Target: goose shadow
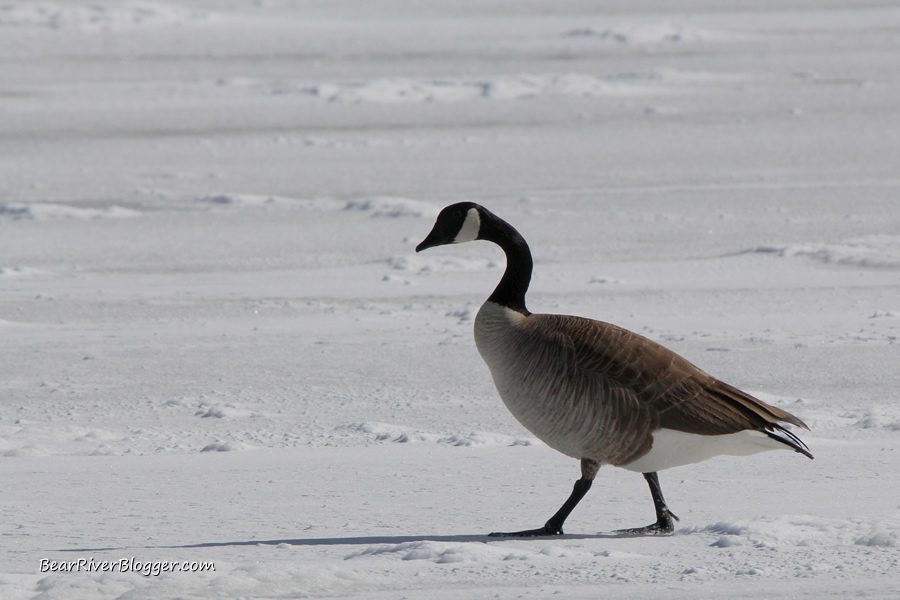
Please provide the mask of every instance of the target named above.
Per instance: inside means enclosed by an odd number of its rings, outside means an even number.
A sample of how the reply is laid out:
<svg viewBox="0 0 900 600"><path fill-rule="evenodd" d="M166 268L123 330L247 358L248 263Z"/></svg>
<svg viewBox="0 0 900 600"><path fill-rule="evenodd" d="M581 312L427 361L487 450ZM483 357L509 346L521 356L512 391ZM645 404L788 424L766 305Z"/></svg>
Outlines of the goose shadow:
<svg viewBox="0 0 900 600"><path fill-rule="evenodd" d="M632 534L613 532L609 533L583 534L566 534L551 536L519 537L511 536L493 536L486 534L371 536L308 538L297 538L206 542L178 545L160 545L139 547L146 550L159 549L186 549L255 546L276 546L280 545L299 546L339 546L362 545L394 545L417 542L492 543L499 543L513 541L545 541L552 540L557 541L595 539L619 539L636 537ZM132 550L137 547L104 547L102 548L77 548L59 549L58 552L91 552Z"/></svg>
<svg viewBox="0 0 900 600"><path fill-rule="evenodd" d="M167 548L204 548L234 546L263 545L320 546L399 544L417 542L441 542L470 543L474 542L485 543L495 543L519 540L570 540L593 539L624 538L633 536L625 534L609 533L599 533L595 534L567 534L552 536L519 537L511 536L494 536L486 534L378 536L308 538L269 540L257 540L226 542L210 542L177 546L171 546Z"/></svg>

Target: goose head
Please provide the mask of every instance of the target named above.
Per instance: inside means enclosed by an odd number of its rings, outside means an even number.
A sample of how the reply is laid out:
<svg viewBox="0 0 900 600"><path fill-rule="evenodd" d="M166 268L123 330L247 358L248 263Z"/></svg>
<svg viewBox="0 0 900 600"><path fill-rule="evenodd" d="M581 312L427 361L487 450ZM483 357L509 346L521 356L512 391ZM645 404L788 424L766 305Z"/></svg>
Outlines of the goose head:
<svg viewBox="0 0 900 600"><path fill-rule="evenodd" d="M510 225L480 205L470 202L462 202L445 207L439 215L430 233L416 248L417 252L437 246L480 240L492 242L500 246L507 256L507 267L500 282L488 300L526 315L530 314L525 305L525 297L531 277L533 265L531 254L527 244L520 234Z"/></svg>
<svg viewBox="0 0 900 600"><path fill-rule="evenodd" d="M485 209L477 204L470 202L462 202L445 207L439 215L430 233L416 248L416 252L441 245L454 244L477 240L481 231L482 219Z"/></svg>

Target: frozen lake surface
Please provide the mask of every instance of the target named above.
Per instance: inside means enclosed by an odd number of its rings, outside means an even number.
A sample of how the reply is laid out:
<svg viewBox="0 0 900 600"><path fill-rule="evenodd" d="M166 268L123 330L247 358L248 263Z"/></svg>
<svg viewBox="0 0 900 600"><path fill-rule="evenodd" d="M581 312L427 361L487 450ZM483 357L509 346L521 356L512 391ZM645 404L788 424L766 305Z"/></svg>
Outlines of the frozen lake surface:
<svg viewBox="0 0 900 600"><path fill-rule="evenodd" d="M669 2L433 1L332 2L275 0L73 1L0 3L0 598L548 598L896 598L900 527L900 10L894 2ZM712 374L801 417L815 461L785 452L712 460L659 473L668 504L681 518L672 537L620 538L603 532L650 523L654 511L644 480L631 472L605 467L558 539L497 540L486 532L538 527L559 507L579 475L578 464L533 439L504 409L471 338L474 315L503 273L504 255L490 243L414 252L442 206L462 199L480 202L517 227L531 244L536 264L528 306L535 311L582 315L615 323L661 342ZM95 571L41 572L42 561L213 562L215 571L151 573Z"/></svg>

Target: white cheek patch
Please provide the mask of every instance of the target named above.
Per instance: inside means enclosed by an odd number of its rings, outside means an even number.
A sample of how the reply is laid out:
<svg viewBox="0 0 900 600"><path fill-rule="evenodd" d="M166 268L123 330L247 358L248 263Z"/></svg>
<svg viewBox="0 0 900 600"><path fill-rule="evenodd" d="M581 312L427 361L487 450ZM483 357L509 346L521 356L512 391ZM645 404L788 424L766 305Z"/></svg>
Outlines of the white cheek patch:
<svg viewBox="0 0 900 600"><path fill-rule="evenodd" d="M467 242L476 240L480 229L480 216L478 210L474 208L470 208L467 213L465 221L453 241L454 244Z"/></svg>

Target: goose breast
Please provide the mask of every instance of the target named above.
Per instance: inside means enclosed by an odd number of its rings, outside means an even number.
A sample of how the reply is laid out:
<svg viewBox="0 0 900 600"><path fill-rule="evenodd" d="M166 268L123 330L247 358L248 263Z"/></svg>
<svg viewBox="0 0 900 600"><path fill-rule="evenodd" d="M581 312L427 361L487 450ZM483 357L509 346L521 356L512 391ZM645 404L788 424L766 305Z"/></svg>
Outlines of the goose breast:
<svg viewBox="0 0 900 600"><path fill-rule="evenodd" d="M653 413L637 399L633 391L610 377L599 376L585 361L578 343L579 335L572 328L606 325L595 321L555 315L527 315L488 301L480 309L474 326L476 346L489 368L501 399L517 420L528 430L551 447L573 458L590 458L598 462L617 465L630 462L649 451L652 441L651 433L657 426Z"/></svg>

